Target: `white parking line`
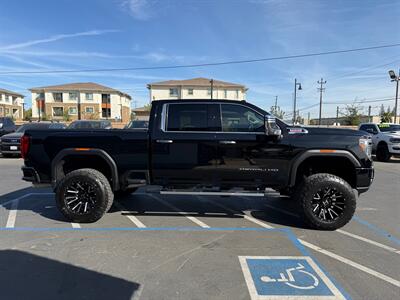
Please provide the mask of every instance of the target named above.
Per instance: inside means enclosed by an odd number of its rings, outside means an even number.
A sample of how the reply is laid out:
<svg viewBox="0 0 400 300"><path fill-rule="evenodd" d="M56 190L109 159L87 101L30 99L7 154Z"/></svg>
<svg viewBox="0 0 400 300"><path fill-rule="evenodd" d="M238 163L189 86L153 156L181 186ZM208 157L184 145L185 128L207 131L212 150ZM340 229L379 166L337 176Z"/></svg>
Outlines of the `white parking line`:
<svg viewBox="0 0 400 300"><path fill-rule="evenodd" d="M115 201L114 200L114 204L121 212L123 214L139 228L146 228L146 227L136 216L130 215L130 212L125 209L121 204Z"/></svg>
<svg viewBox="0 0 400 300"><path fill-rule="evenodd" d="M400 250L375 241L355 234L345 231L346 230L337 229L336 232L353 238L370 244L381 248L396 254L400 254ZM265 204L265 206L271 208L271 209L293 217L300 218L300 216L294 213L289 212L282 209L276 208L272 206Z"/></svg>
<svg viewBox="0 0 400 300"><path fill-rule="evenodd" d="M336 232L346 235L355 239L357 239L386 250L397 254L400 254L400 250L398 250L394 248L380 243L363 237L340 229L337 229Z"/></svg>
<svg viewBox="0 0 400 300"><path fill-rule="evenodd" d="M77 229L81 228L81 225L78 223L71 223L72 227Z"/></svg>
<svg viewBox="0 0 400 300"><path fill-rule="evenodd" d="M303 240L299 239L299 242L303 244L305 246L323 254L324 254L341 262L349 265L355 268L371 275L387 282L398 287L400 287L400 281L378 272L355 262L331 252L313 244L307 242Z"/></svg>
<svg viewBox="0 0 400 300"><path fill-rule="evenodd" d="M183 212L173 205L154 195L149 194L148 196L152 197L152 198L175 211L180 214L183 215L191 221L203 228L209 228L211 227L200 220L192 216L187 212Z"/></svg>
<svg viewBox="0 0 400 300"><path fill-rule="evenodd" d="M318 252L326 255L341 262L351 266L359 270L378 278L389 283L398 287L400 287L400 281L397 280L381 273L350 260L313 244L300 239L297 240L303 245ZM274 227L264 223L251 217L246 218L246 215L243 215L246 219L253 222L257 224L260 222L263 224L262 226L266 228L274 228ZM206 199L209 201L233 213L238 213L238 212L223 205L214 201ZM254 222L255 219L258 222Z"/></svg>
<svg viewBox="0 0 400 300"><path fill-rule="evenodd" d="M245 214L239 214L243 216L243 218L260 226L265 228L272 229L273 227L251 216L249 216ZM238 212L226 206L215 201L208 199L204 199L207 201L214 204L215 205L220 207L221 208L234 214L238 214Z"/></svg>
<svg viewBox="0 0 400 300"><path fill-rule="evenodd" d="M17 210L19 201L20 198L18 198L11 202L11 206L8 217L6 225L6 228L14 228L17 214Z"/></svg>

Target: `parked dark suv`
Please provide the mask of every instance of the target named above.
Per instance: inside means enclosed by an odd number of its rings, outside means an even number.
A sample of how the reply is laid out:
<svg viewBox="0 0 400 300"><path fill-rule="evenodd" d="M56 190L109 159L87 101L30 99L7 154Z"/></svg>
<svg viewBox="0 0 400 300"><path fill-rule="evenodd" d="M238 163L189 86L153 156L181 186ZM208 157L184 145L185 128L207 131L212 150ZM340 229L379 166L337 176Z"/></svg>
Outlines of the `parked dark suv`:
<svg viewBox="0 0 400 300"><path fill-rule="evenodd" d="M24 135L25 131L33 129L37 130L58 129L64 129L66 128L65 124L61 123L43 122L39 122L37 123L28 123L24 124L18 128L15 132L4 135L0 138L0 151L3 157L8 157L14 155L20 155L20 138Z"/></svg>
<svg viewBox="0 0 400 300"><path fill-rule="evenodd" d="M16 130L16 126L13 121L12 118L8 117L0 117L0 136L13 132Z"/></svg>

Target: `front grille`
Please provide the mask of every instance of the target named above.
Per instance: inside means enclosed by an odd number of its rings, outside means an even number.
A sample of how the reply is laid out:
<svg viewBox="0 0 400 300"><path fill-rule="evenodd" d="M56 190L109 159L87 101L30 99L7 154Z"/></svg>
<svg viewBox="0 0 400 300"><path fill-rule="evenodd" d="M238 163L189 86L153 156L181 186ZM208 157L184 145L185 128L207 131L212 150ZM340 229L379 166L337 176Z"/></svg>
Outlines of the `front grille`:
<svg viewBox="0 0 400 300"><path fill-rule="evenodd" d="M9 143L18 144L20 143L20 139L2 139L2 143Z"/></svg>

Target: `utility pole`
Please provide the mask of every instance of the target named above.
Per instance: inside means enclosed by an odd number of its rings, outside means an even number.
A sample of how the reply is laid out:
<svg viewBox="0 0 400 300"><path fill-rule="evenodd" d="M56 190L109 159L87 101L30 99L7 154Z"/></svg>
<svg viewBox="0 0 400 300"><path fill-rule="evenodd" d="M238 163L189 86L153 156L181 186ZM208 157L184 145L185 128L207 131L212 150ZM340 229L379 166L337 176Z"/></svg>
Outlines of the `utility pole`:
<svg viewBox="0 0 400 300"><path fill-rule="evenodd" d="M78 90L77 94L78 92L78 120L81 120L81 102L80 91Z"/></svg>
<svg viewBox="0 0 400 300"><path fill-rule="evenodd" d="M368 110L368 122L371 123L371 105L369 105Z"/></svg>
<svg viewBox="0 0 400 300"><path fill-rule="evenodd" d="M308 112L308 124L306 125L310 125L310 112Z"/></svg>
<svg viewBox="0 0 400 300"><path fill-rule="evenodd" d="M213 100L213 89L214 85L213 87L214 83L214 80L212 79L210 80L211 88L211 100Z"/></svg>
<svg viewBox="0 0 400 300"><path fill-rule="evenodd" d="M320 98L319 115L319 125L321 125L322 106L322 94L325 89L324 87L323 89L323 84L326 84L327 81L324 81L322 77L321 80L316 82L319 84L320 84L320 88L318 88L318 89L320 93Z"/></svg>
<svg viewBox="0 0 400 300"><path fill-rule="evenodd" d="M277 108L278 96L275 96L275 104L274 109L276 114Z"/></svg>
<svg viewBox="0 0 400 300"><path fill-rule="evenodd" d="M339 106L337 106L336 115L336 125L338 125L339 111Z"/></svg>

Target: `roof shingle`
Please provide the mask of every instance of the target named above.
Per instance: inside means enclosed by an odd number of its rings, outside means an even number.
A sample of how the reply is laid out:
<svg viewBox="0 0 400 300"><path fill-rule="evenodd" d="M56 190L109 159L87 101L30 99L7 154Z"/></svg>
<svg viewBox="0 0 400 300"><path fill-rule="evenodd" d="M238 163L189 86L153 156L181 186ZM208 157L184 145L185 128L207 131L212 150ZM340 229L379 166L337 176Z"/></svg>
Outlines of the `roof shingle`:
<svg viewBox="0 0 400 300"><path fill-rule="evenodd" d="M212 79L199 77L200 78L196 78L184 80L170 80L158 82L156 82L148 84L148 88L150 88L156 86L185 86L210 87L211 84L210 81ZM213 86L216 87L232 87L245 89L245 86L240 84L232 83L213 79Z"/></svg>

